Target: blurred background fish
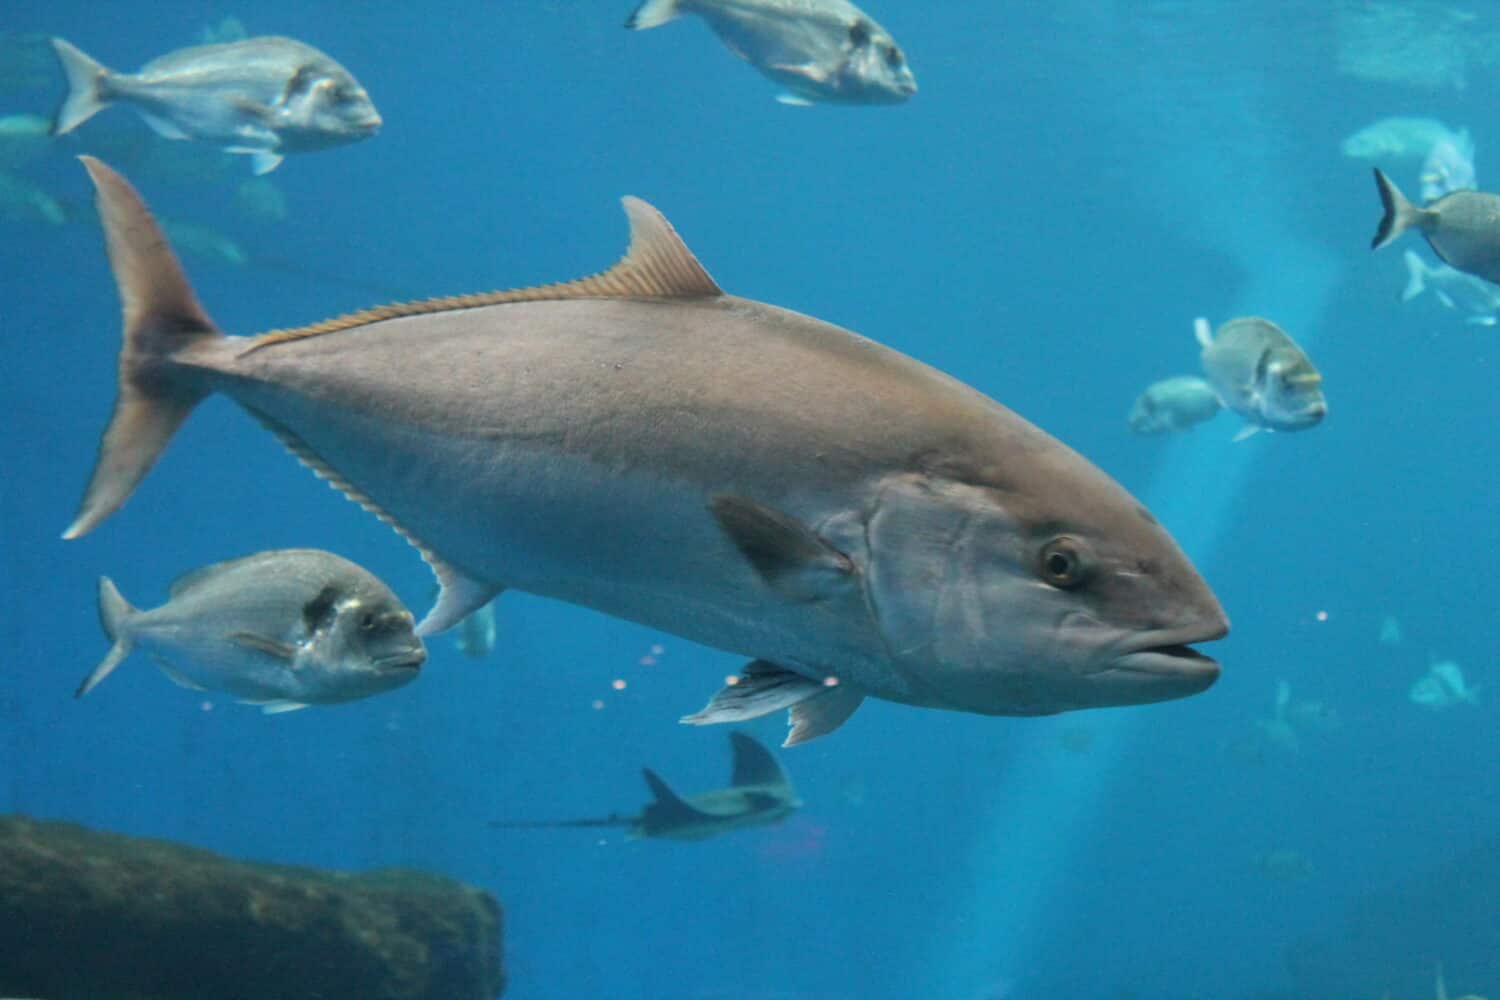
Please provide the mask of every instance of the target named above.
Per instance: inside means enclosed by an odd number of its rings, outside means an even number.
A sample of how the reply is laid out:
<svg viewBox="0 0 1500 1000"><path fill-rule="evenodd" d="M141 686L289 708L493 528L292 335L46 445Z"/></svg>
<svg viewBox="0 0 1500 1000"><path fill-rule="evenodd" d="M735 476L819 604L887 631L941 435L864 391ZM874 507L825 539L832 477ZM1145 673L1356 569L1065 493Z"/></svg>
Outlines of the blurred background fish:
<svg viewBox="0 0 1500 1000"><path fill-rule="evenodd" d="M1222 408L1218 394L1206 380L1197 376L1176 376L1153 383L1136 399L1128 417L1128 424L1134 433L1150 435L1186 430L1215 416Z"/></svg>
<svg viewBox="0 0 1500 1000"><path fill-rule="evenodd" d="M1409 275L1401 296L1403 302L1409 302L1428 291L1445 307L1464 314L1465 321L1472 324L1488 326L1495 325L1500 311L1500 287L1483 279L1462 272L1445 264L1427 262L1417 253L1409 249L1402 255Z"/></svg>
<svg viewBox="0 0 1500 1000"><path fill-rule="evenodd" d="M1449 708L1460 704L1479 705L1480 686L1469 686L1464 678L1462 668L1454 661L1435 661L1430 665L1427 673L1413 683L1409 692L1409 700L1426 709L1439 710Z"/></svg>
<svg viewBox="0 0 1500 1000"><path fill-rule="evenodd" d="M1456 133L1441 121L1434 118L1411 116L1393 116L1380 119L1367 125L1346 137L1341 144L1342 155L1376 165L1394 165L1404 161L1421 162L1441 143L1454 144L1461 133Z"/></svg>
<svg viewBox="0 0 1500 1000"><path fill-rule="evenodd" d="M1455 191L1478 189L1474 160L1475 154L1474 142L1466 129L1457 133L1438 139L1430 149L1422 164L1420 176L1421 187L1420 196L1424 203L1429 203Z"/></svg>

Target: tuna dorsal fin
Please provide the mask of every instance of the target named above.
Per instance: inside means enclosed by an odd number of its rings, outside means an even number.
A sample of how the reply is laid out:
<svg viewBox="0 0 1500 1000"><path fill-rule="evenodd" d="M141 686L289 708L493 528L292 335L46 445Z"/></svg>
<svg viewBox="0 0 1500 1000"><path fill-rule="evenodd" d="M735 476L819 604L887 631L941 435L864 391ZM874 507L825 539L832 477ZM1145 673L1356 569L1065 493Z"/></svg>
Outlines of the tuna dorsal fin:
<svg viewBox="0 0 1500 1000"><path fill-rule="evenodd" d="M473 577L444 560L413 534L397 519L340 474L311 449L300 437L263 413L248 407L246 408L301 462L337 490L384 522L415 548L434 573L440 588L437 602L415 629L419 636L427 636L450 628L494 598L504 587Z"/></svg>
<svg viewBox="0 0 1500 1000"><path fill-rule="evenodd" d="M729 735L733 757L731 784L735 786L755 786L774 785L783 786L788 784L785 774L779 764L766 747L745 733L733 730Z"/></svg>
<svg viewBox="0 0 1500 1000"><path fill-rule="evenodd" d="M661 213L639 197L627 196L621 200L630 225L631 239L627 253L611 269L571 282L378 306L299 328L273 331L260 335L242 352L242 356L272 345L347 330L394 318L511 303L571 299L616 298L687 299L717 297L724 294Z"/></svg>

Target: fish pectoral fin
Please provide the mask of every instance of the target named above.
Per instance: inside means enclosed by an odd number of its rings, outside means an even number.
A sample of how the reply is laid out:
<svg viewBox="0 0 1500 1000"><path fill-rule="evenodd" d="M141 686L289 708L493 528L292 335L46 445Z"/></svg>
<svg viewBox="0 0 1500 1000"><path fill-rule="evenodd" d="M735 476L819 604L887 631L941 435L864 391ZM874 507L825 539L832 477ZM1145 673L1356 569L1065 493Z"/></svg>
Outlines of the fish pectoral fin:
<svg viewBox="0 0 1500 1000"><path fill-rule="evenodd" d="M781 808L786 804L786 800L779 796L769 793L756 791L743 793L745 802L754 813L765 812Z"/></svg>
<svg viewBox="0 0 1500 1000"><path fill-rule="evenodd" d="M195 691L207 691L208 689L195 681L191 680L159 656L152 656L153 660L164 675L173 683L182 688Z"/></svg>
<svg viewBox="0 0 1500 1000"><path fill-rule="evenodd" d="M265 103L244 97L235 97L230 102L234 110L251 120L264 124L269 124L276 118L276 110Z"/></svg>
<svg viewBox="0 0 1500 1000"><path fill-rule="evenodd" d="M789 721L790 731L782 746L789 747L803 743L836 730L856 711L864 698L864 693L849 685L840 683L833 686L825 686L822 692L815 697L792 706L789 711Z"/></svg>
<svg viewBox="0 0 1500 1000"><path fill-rule="evenodd" d="M1259 425L1253 424L1246 424L1232 439L1232 443L1238 443L1246 440L1258 434L1262 429Z"/></svg>
<svg viewBox="0 0 1500 1000"><path fill-rule="evenodd" d="M137 109L143 119L150 128L159 135L170 140L189 140L189 136L183 129L173 122L159 115L148 113Z"/></svg>
<svg viewBox="0 0 1500 1000"><path fill-rule="evenodd" d="M706 725L748 721L794 705L825 692L823 684L764 661L757 660L749 664L735 680L718 691L700 712L682 717L679 721L683 724Z"/></svg>
<svg viewBox="0 0 1500 1000"><path fill-rule="evenodd" d="M815 84L825 84L831 76L827 69L814 64L797 64L777 63L770 65L770 69L776 72L799 77Z"/></svg>
<svg viewBox="0 0 1500 1000"><path fill-rule="evenodd" d="M227 641L244 648L264 653L273 657L290 661L295 657L296 649L293 645L267 636L249 632L237 632L226 636Z"/></svg>
<svg viewBox="0 0 1500 1000"><path fill-rule="evenodd" d="M735 545L768 585L790 599L802 601L825 599L848 582L856 572L853 561L806 526L783 512L740 496L719 493L710 499L709 508Z"/></svg>
<svg viewBox="0 0 1500 1000"><path fill-rule="evenodd" d="M267 150L251 152L252 173L256 176L262 176L275 170L282 162L284 158L282 154Z"/></svg>
<svg viewBox="0 0 1500 1000"><path fill-rule="evenodd" d="M273 700L264 702L245 702L243 703L258 705L263 713L268 715L281 714L311 707L306 703L289 700Z"/></svg>
<svg viewBox="0 0 1500 1000"><path fill-rule="evenodd" d="M810 107L815 103L804 97L788 92L775 95L775 100L783 105L799 107Z"/></svg>

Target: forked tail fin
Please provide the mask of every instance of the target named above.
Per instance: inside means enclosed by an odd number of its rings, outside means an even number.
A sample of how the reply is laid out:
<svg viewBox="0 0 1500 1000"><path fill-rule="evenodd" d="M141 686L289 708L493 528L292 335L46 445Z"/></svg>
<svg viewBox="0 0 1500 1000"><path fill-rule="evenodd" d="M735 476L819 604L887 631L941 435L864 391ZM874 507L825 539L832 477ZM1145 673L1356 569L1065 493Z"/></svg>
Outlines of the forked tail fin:
<svg viewBox="0 0 1500 1000"><path fill-rule="evenodd" d="M1375 167L1374 175L1384 212L1371 243L1372 249L1379 249L1393 241L1409 228L1420 228L1423 222L1431 213L1412 204L1382 171Z"/></svg>
<svg viewBox="0 0 1500 1000"><path fill-rule="evenodd" d="M106 656L83 681L74 693L80 699L105 679L132 651L133 641L126 621L138 612L123 597L109 578L101 576L98 587L99 612L101 625L112 645Z"/></svg>
<svg viewBox="0 0 1500 1000"><path fill-rule="evenodd" d="M54 120L51 134L60 136L73 130L104 108L108 103L101 95L101 85L110 72L102 65L63 39L54 37L52 43L67 80L69 91Z"/></svg>
<svg viewBox="0 0 1500 1000"><path fill-rule="evenodd" d="M95 186L99 213L106 235L108 254L122 302L124 330L118 370L118 393L114 410L101 442L97 462L76 518L62 537L72 539L87 533L122 505L157 460L168 441L205 392L184 375L173 356L196 343L222 336L199 304L172 249L140 196L124 178L95 158L80 157Z"/></svg>

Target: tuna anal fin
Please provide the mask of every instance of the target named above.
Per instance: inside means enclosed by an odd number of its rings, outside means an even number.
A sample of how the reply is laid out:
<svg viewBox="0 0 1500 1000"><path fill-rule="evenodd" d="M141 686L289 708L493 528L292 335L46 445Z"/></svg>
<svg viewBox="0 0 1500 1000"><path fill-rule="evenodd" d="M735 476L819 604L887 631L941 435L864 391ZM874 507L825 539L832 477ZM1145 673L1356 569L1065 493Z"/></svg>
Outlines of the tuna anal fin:
<svg viewBox="0 0 1500 1000"><path fill-rule="evenodd" d="M855 567L851 560L804 525L781 511L739 496L720 494L710 498L709 508L739 550L773 589L794 600L813 600L827 597L853 575Z"/></svg>
<svg viewBox="0 0 1500 1000"><path fill-rule="evenodd" d="M290 644L265 636L248 632L238 632L226 636L227 641L245 648L264 653L276 658L290 661L295 657L296 649Z"/></svg>
<svg viewBox="0 0 1500 1000"><path fill-rule="evenodd" d="M792 706L789 712L790 731L782 747L789 747L804 743L835 730L849 718L863 701L864 694L846 683L824 688L821 694Z"/></svg>
<svg viewBox="0 0 1500 1000"><path fill-rule="evenodd" d="M746 666L734 684L727 685L714 695L703 709L696 713L682 717L679 721L684 724L705 725L748 721L794 705L825 692L824 684L758 659ZM736 760L736 774L740 770Z"/></svg>

